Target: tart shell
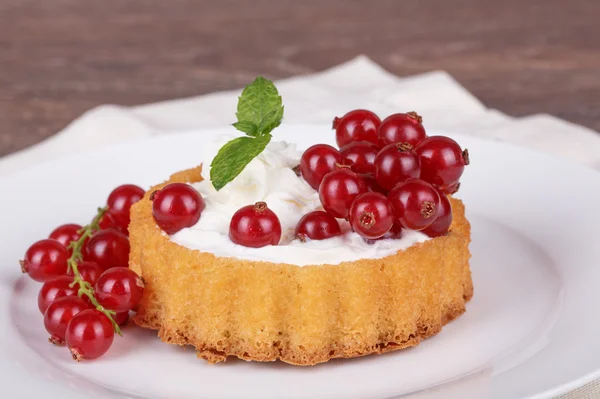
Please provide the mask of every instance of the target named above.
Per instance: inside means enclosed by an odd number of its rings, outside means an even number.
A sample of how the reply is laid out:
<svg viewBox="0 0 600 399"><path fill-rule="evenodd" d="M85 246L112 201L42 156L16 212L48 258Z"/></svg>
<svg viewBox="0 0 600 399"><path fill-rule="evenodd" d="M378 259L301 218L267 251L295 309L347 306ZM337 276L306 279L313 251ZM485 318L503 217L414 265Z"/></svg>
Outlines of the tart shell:
<svg viewBox="0 0 600 399"><path fill-rule="evenodd" d="M195 347L198 356L212 363L225 361L230 356L253 361L281 361L295 365L312 365L336 358L349 358L397 350L417 345L422 340L438 333L445 324L462 314L473 293L469 259L470 226L461 201L450 197L454 219L449 233L380 259L365 259L333 265L303 266L217 257L212 254L189 249L172 242L153 220L150 194L171 182L197 182L201 180L201 167L178 172L166 182L149 190L145 197L132 207L129 231L131 244L130 267L142 276L146 284L144 296L134 320L140 326L158 330L159 337L166 343Z"/></svg>

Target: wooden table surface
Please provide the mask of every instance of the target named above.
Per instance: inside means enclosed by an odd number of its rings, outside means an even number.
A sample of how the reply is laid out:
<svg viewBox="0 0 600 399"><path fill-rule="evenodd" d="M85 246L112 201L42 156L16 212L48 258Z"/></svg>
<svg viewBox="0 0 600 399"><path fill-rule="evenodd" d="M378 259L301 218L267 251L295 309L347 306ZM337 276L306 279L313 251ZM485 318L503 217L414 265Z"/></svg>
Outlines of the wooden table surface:
<svg viewBox="0 0 600 399"><path fill-rule="evenodd" d="M259 74L274 79L321 70L362 54L366 54L392 72L401 76L437 69L447 70L487 105L515 116L546 112L600 131L600 0L302 0L156 0L134 1L112 0L92 1L70 0L0 0L0 156L35 143L53 134L87 109L105 103L132 105L194 95L242 86Z"/></svg>

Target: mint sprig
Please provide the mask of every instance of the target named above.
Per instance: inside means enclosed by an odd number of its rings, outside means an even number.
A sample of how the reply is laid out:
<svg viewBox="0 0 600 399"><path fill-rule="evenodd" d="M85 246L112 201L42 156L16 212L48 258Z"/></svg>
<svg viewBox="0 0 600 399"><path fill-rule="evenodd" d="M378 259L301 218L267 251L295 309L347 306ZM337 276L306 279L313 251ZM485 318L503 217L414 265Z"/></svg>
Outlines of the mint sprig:
<svg viewBox="0 0 600 399"><path fill-rule="evenodd" d="M260 136L255 138L246 136L237 138L228 142L221 148L211 164L211 169L210 174L212 183L216 190L220 190L222 188L240 174L247 165L257 156L262 152L270 141L272 136L269 134Z"/></svg>
<svg viewBox="0 0 600 399"><path fill-rule="evenodd" d="M228 142L221 148L211 164L210 178L215 189L219 190L239 175L248 164L265 149L272 137L270 132L281 124L284 109L281 97L273 83L262 77L257 77L251 84L245 87L239 99L236 114L238 121L232 125L238 130L246 134L246 136L237 138Z"/></svg>

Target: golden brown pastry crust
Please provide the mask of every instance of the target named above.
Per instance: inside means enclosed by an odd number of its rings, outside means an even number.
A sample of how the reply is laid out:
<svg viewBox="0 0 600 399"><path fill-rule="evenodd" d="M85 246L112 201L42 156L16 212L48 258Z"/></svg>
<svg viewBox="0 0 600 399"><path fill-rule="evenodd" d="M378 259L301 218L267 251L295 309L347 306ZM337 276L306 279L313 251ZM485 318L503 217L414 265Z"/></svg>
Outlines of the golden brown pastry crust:
<svg viewBox="0 0 600 399"><path fill-rule="evenodd" d="M133 207L130 229L131 250L130 267L142 275L146 283L145 295L134 321L141 326L159 330L158 336L167 343L195 346L198 356L210 362L221 362L232 356L247 360L262 361L280 360L295 365L312 365L336 358L348 358L396 350L416 345L422 340L438 333L443 325L465 312L465 304L473 295L469 258L470 226L465 216L461 200L451 198L454 218L450 233L381 259L366 259L334 265L298 266L220 257L183 247L171 241L156 225L151 214L150 193L170 182L196 182L201 180L199 167L174 174L168 182L153 188Z"/></svg>

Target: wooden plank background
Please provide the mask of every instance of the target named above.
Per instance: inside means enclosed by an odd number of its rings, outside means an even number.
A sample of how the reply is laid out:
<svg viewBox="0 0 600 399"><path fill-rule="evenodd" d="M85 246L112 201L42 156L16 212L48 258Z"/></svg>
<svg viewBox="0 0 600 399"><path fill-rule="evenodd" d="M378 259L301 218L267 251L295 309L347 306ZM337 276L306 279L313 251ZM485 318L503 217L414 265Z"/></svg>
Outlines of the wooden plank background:
<svg viewBox="0 0 600 399"><path fill-rule="evenodd" d="M112 0L92 1L70 0L0 0L0 156L35 143L53 134L87 109L105 103L132 105L194 95L242 86L259 74L274 79L321 70L364 53L392 72L402 76L437 69L447 70L487 105L516 116L546 112L600 131L600 0L594 0L302 0L152 0L140 1Z"/></svg>

